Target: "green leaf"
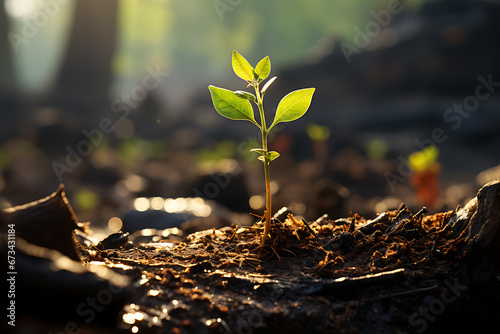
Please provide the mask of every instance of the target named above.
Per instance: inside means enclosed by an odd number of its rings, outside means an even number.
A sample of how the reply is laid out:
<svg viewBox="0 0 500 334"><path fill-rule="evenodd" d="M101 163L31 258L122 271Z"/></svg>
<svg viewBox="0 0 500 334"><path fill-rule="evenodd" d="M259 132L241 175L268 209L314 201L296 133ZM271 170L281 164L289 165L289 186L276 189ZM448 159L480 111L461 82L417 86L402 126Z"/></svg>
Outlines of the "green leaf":
<svg viewBox="0 0 500 334"><path fill-rule="evenodd" d="M262 94L264 94L272 83L278 78L276 76L268 80L264 86L261 91Z"/></svg>
<svg viewBox="0 0 500 334"><path fill-rule="evenodd" d="M254 118L253 110L250 103L247 99L240 98L232 91L210 85L209 88L214 106L217 112L223 116L230 119L235 120L247 120L251 122L260 127Z"/></svg>
<svg viewBox="0 0 500 334"><path fill-rule="evenodd" d="M269 57L270 56L267 56L264 58L257 64L255 68L255 72L258 76L261 81L265 79L269 76L271 69L271 63Z"/></svg>
<svg viewBox="0 0 500 334"><path fill-rule="evenodd" d="M234 92L237 97L238 95L238 97L252 101L254 101L256 100L256 96L254 94L244 91L239 90Z"/></svg>
<svg viewBox="0 0 500 334"><path fill-rule="evenodd" d="M278 158L281 155L277 152L275 151L271 151L267 153L269 154L268 155L269 161L272 161Z"/></svg>
<svg viewBox="0 0 500 334"><path fill-rule="evenodd" d="M254 148L256 149L252 149L249 151L254 152L264 155L267 151L261 148Z"/></svg>
<svg viewBox="0 0 500 334"><path fill-rule="evenodd" d="M258 159L264 162L266 159L270 162L274 160L280 156L280 155L278 152L274 151L267 151L263 149L259 148L255 149L253 149L250 151L255 152L261 154Z"/></svg>
<svg viewBox="0 0 500 334"><path fill-rule="evenodd" d="M304 115L308 109L311 103L312 98L315 88L308 88L294 91L288 94L279 102L274 120L272 124L269 129L271 129L275 125L281 122L289 122L297 119Z"/></svg>
<svg viewBox="0 0 500 334"><path fill-rule="evenodd" d="M245 58L240 54L237 51L233 50L232 59L232 66L234 71L237 76L244 80L248 82L252 82L254 69L253 68Z"/></svg>

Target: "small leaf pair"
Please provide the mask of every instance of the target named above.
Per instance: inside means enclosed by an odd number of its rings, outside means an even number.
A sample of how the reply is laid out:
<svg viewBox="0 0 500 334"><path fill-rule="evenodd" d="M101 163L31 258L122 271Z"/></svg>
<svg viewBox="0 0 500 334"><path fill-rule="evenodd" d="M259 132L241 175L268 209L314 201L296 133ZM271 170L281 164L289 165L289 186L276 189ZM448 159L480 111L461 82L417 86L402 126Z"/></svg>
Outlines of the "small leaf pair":
<svg viewBox="0 0 500 334"><path fill-rule="evenodd" d="M257 149L252 149L249 151L254 152L261 154L258 159L263 162L270 162L274 160L280 156L280 155L278 152L274 151L267 151L263 149L259 148L255 148Z"/></svg>
<svg viewBox="0 0 500 334"><path fill-rule="evenodd" d="M244 57L236 51L234 49L232 56L232 66L234 71L237 76L246 81L250 84L255 82L255 79L259 83L267 78L270 73L271 69L271 65L269 57L267 56L260 61L259 62L254 69Z"/></svg>

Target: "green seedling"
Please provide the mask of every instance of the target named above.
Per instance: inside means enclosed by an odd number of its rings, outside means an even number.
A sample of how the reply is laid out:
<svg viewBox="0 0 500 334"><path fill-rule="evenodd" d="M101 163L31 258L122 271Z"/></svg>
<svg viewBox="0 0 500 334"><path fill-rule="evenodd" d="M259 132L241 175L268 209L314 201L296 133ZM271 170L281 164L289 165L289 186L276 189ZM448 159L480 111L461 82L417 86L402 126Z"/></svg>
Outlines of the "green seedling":
<svg viewBox="0 0 500 334"><path fill-rule="evenodd" d="M331 132L327 126L323 126L316 124L310 124L307 128L307 133L313 142L313 147L314 155L318 169L318 173L323 173L328 159L328 148L327 141L330 136Z"/></svg>
<svg viewBox="0 0 500 334"><path fill-rule="evenodd" d="M331 131L330 130L327 126L322 126L312 123L314 124L310 124L307 128L307 133L310 138L314 141L326 141L330 136Z"/></svg>
<svg viewBox="0 0 500 334"><path fill-rule="evenodd" d="M255 94L241 90L233 91L209 85L209 89L215 109L221 115L232 120L244 120L249 121L255 125L261 130L262 138L262 148L257 148L250 150L259 154L258 159L263 162L266 188L266 199L265 222L264 232L262 236L262 245L264 245L267 237L271 229L271 193L269 167L270 162L278 158L280 154L277 151L268 151L268 135L272 128L276 125L283 122L289 122L297 119L304 115L310 105L315 88L309 88L297 90L288 94L279 102L274 119L270 126L267 126L264 110L263 103L264 96L271 84L275 81L277 77L273 77L266 82L260 90L260 85L269 75L271 71L271 63L268 56L259 61L255 68L238 52L233 51L232 56L232 66L236 75L247 82L247 87L254 87ZM255 120L253 107L250 102L254 102L257 106L260 118L260 123Z"/></svg>
<svg viewBox="0 0 500 334"><path fill-rule="evenodd" d="M410 154L409 159L409 163L413 170L417 172L422 172L430 169L436 164L439 153L439 149L434 145L430 145L432 146L428 146L420 151Z"/></svg>

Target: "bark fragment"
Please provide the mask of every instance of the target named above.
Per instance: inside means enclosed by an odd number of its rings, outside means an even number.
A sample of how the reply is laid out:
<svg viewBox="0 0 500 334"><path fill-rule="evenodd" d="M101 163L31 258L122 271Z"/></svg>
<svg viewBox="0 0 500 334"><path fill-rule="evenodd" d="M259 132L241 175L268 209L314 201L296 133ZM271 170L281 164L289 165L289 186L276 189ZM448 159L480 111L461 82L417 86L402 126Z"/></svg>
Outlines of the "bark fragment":
<svg viewBox="0 0 500 334"><path fill-rule="evenodd" d="M4 219L7 224L15 224L16 235L36 245L56 250L76 261L80 261L80 256L76 248L74 237L74 229L85 231L84 225L79 223L73 210L66 196L63 183L60 185L57 190L50 195L42 199L29 203L8 208L3 210Z"/></svg>
<svg viewBox="0 0 500 334"><path fill-rule="evenodd" d="M496 272L500 271L500 180L495 180L483 186L478 192L476 198L470 201L471 205L475 207L475 210L467 225L466 233L468 242L464 249L464 254L468 258L473 259L477 266L483 265Z"/></svg>

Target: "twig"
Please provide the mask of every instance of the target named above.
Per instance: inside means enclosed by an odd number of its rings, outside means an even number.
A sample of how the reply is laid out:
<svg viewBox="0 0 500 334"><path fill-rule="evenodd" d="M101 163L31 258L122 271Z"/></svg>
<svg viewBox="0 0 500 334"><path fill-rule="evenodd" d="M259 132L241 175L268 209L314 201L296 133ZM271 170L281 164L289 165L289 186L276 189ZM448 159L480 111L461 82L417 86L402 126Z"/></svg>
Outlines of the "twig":
<svg viewBox="0 0 500 334"><path fill-rule="evenodd" d="M313 235L316 239L317 237L317 236L315 232L314 231L304 219L301 220L308 229Z"/></svg>
<svg viewBox="0 0 500 334"><path fill-rule="evenodd" d="M422 293L432 291L439 289L439 285L433 285L433 286L415 289L404 291L394 293L385 295L381 295L376 297L364 300L362 301L365 302L371 302L383 299L388 299L405 296Z"/></svg>
<svg viewBox="0 0 500 334"><path fill-rule="evenodd" d="M348 232L353 233L355 230L355 215L353 215L351 223L350 223Z"/></svg>
<svg viewBox="0 0 500 334"><path fill-rule="evenodd" d="M418 218L424 214L428 212L428 211L424 205L417 213L412 216L412 220L413 218L414 220Z"/></svg>
<svg viewBox="0 0 500 334"><path fill-rule="evenodd" d="M393 221L395 221L399 219L400 215L404 214L403 213L408 211L408 210L407 206L403 203L402 202L399 208L399 210L396 216L397 217L394 217Z"/></svg>
<svg viewBox="0 0 500 334"><path fill-rule="evenodd" d="M325 293L342 290L342 291L355 290L365 287L370 287L375 285L394 284L405 276L406 273L404 268L401 268L390 271L356 277L343 277L329 281L313 280L307 290L304 294L308 294Z"/></svg>

